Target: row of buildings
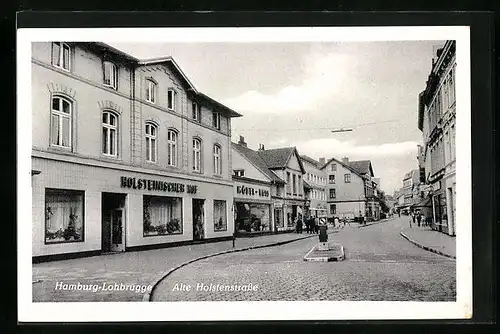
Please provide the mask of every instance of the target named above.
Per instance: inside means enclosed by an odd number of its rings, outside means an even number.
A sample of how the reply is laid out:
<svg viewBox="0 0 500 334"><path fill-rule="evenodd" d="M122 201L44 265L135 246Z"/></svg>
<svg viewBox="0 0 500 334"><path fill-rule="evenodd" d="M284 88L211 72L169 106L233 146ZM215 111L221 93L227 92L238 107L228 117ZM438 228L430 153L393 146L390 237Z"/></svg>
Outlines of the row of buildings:
<svg viewBox="0 0 500 334"><path fill-rule="evenodd" d="M417 127L422 133L422 145L419 145L417 154L418 168L407 173L403 180L403 189L397 194L400 199L398 204L401 209L407 211L413 209L423 211L426 216L431 218L431 225L433 229L454 236L456 229L456 150L455 142L456 134L456 90L455 86L456 68L456 41L449 40L437 50L425 88L419 95Z"/></svg>
<svg viewBox="0 0 500 334"><path fill-rule="evenodd" d="M196 89L172 58L140 60L103 43L36 42L32 44L32 163L31 174L32 196L32 251L34 261L161 247L199 241L231 239L234 233L261 233L293 230L297 221L305 216L328 217L340 216L353 218L361 215L378 219L380 214L379 193L379 180L375 178L370 161L350 162L346 159L313 159L300 155L295 148L265 149L263 144L256 150L249 149L243 138L237 143L231 142L231 119L241 115Z"/></svg>

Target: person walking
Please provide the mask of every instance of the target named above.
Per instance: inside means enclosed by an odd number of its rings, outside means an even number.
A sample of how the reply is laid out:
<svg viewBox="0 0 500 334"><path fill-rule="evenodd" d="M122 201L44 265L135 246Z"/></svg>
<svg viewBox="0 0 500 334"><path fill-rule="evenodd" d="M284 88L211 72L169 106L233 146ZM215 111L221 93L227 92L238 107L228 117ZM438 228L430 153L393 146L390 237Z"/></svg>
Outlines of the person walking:
<svg viewBox="0 0 500 334"><path fill-rule="evenodd" d="M422 219L421 213L422 212L418 211L416 216L417 224L418 227L421 227L421 217Z"/></svg>

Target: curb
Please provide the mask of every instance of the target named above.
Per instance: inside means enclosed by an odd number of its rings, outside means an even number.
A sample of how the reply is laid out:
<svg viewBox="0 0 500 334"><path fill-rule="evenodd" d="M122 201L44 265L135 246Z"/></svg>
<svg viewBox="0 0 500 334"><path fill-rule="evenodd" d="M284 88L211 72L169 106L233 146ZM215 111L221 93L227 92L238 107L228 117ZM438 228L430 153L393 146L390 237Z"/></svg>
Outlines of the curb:
<svg viewBox="0 0 500 334"><path fill-rule="evenodd" d="M341 249L340 255L338 256L334 256L314 257L310 258L306 257L317 247L315 246L305 255L303 259L304 261L317 262L332 262L341 261L345 259L345 256L344 247L340 245Z"/></svg>
<svg viewBox="0 0 500 334"><path fill-rule="evenodd" d="M404 233L400 231L400 235L411 243L417 246L418 247L430 252L443 256L454 259L457 257L443 252L421 244L412 239Z"/></svg>
<svg viewBox="0 0 500 334"><path fill-rule="evenodd" d="M395 219L393 218L391 219L385 219L369 224L358 226L358 228L362 228L377 224L378 224L390 221L390 220Z"/></svg>
<svg viewBox="0 0 500 334"><path fill-rule="evenodd" d="M177 270L185 266L197 261L221 255L232 253L240 252L249 250L282 245L297 241L306 239L311 238L318 235L316 234L299 238L266 244L260 245L250 246L239 249L231 249L198 257L171 268L169 270L158 275L152 280L153 284L150 284L152 287L151 291L147 291L143 296L142 301L145 302L151 302L151 296L154 290L161 281L170 275ZM327 234L338 233L335 231Z"/></svg>

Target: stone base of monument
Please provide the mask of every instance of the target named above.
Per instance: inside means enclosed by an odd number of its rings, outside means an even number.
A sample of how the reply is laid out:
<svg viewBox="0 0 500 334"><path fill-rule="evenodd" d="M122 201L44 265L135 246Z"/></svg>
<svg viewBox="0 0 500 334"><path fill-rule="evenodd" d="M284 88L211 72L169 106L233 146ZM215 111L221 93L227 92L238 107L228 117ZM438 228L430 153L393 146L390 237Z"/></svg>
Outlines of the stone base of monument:
<svg viewBox="0 0 500 334"><path fill-rule="evenodd" d="M320 261L324 262L337 261L341 261L345 259L345 254L343 246L341 244L328 242L320 242L319 244L314 246L304 257L304 261Z"/></svg>

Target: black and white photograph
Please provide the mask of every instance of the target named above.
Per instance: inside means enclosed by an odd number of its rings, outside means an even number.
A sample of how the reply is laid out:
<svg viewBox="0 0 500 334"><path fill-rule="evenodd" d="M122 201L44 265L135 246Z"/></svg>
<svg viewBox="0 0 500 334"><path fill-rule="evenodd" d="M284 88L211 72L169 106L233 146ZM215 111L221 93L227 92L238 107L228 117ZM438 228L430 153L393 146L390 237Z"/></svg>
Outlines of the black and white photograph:
<svg viewBox="0 0 500 334"><path fill-rule="evenodd" d="M471 317L472 289L469 30L465 27L364 27L61 29L22 29L18 31L19 73L17 119L24 124L19 146L19 199L25 204L18 217L19 315L34 321L236 320L319 319L465 319Z"/></svg>

